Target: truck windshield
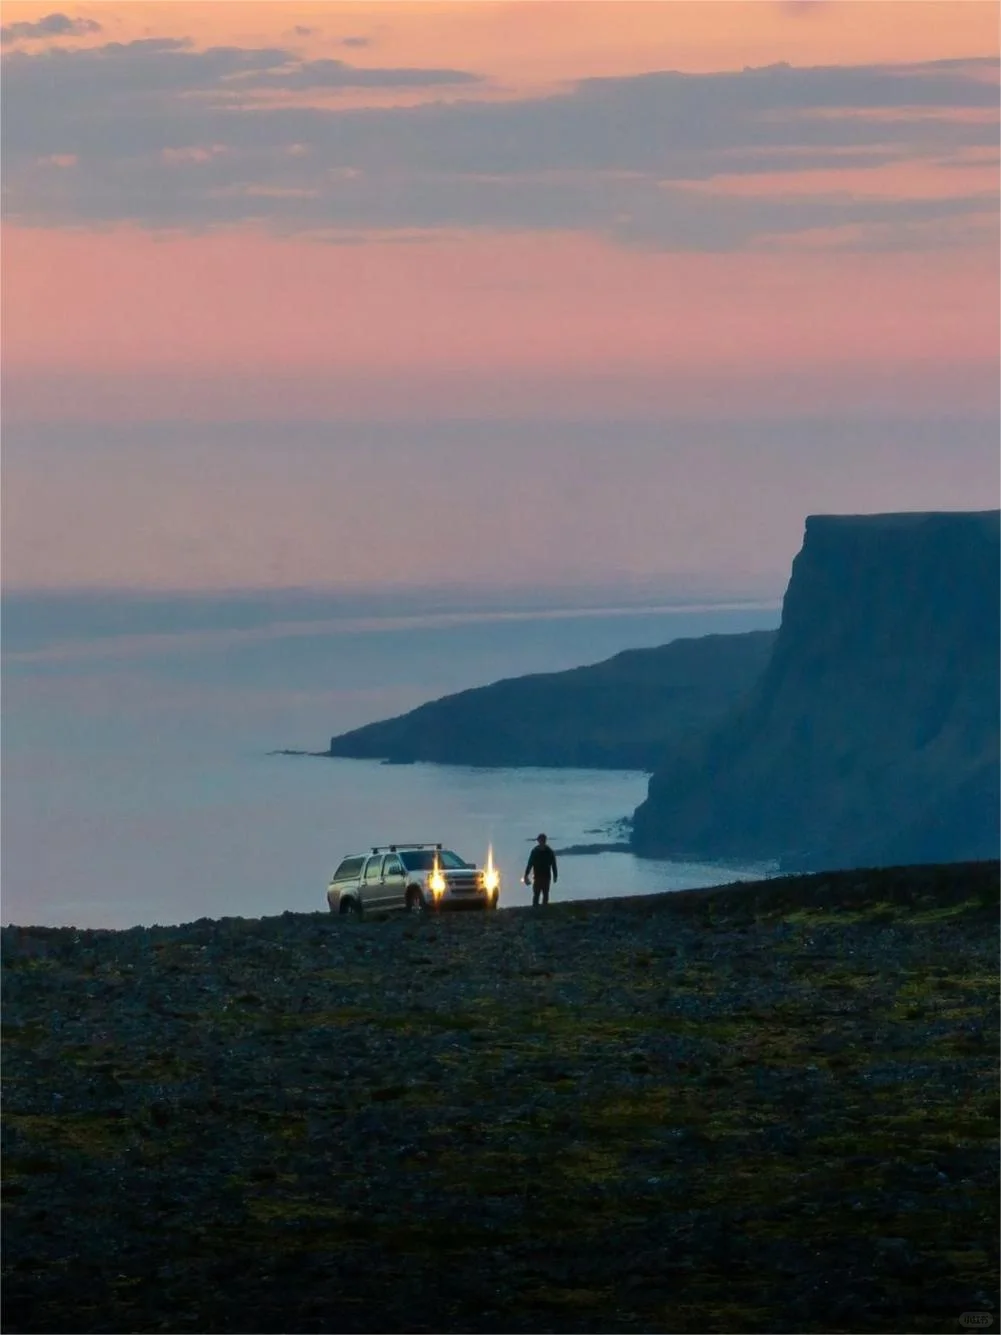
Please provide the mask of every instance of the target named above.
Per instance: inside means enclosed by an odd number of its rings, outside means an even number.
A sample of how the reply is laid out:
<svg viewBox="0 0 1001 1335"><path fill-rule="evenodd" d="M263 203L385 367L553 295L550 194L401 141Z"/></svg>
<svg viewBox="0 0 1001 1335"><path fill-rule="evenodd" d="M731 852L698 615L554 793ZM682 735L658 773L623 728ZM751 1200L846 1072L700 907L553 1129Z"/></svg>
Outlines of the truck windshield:
<svg viewBox="0 0 1001 1335"><path fill-rule="evenodd" d="M419 850L400 850L399 855L408 871L431 871L434 865L436 855L439 867L443 869L459 869L467 866L463 859L450 850L441 850L436 853L434 849L423 849Z"/></svg>

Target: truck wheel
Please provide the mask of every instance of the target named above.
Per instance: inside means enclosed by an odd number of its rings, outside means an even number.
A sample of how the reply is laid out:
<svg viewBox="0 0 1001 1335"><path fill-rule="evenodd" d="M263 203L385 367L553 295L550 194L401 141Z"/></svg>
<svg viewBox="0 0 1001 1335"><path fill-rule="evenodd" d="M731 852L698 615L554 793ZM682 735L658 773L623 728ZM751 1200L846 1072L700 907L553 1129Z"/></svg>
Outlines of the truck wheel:
<svg viewBox="0 0 1001 1335"><path fill-rule="evenodd" d="M408 913L418 917L423 916L426 912L426 906L421 892L415 888L411 888L407 894L406 905Z"/></svg>
<svg viewBox="0 0 1001 1335"><path fill-rule="evenodd" d="M358 919L362 918L362 911L360 903L352 897L341 901L340 910L341 915L349 918Z"/></svg>

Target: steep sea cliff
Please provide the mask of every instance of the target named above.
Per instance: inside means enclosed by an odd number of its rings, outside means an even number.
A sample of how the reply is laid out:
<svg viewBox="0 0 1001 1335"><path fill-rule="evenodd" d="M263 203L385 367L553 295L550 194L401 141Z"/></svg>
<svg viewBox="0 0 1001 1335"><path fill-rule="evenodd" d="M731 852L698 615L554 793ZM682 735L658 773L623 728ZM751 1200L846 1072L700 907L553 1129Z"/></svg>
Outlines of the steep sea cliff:
<svg viewBox="0 0 1001 1335"><path fill-rule="evenodd" d="M992 512L810 517L793 568L774 651L757 685L727 719L679 749L652 776L648 799L634 814L633 843L637 852L649 855L779 859L789 870L997 856L999 833L999 514Z"/></svg>

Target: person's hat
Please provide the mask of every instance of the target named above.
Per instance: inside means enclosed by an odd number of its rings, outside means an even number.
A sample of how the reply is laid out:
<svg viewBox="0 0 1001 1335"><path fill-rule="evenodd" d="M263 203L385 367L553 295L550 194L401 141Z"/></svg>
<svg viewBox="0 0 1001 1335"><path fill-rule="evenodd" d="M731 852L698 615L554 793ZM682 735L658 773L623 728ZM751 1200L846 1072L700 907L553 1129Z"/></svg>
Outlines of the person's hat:
<svg viewBox="0 0 1001 1335"><path fill-rule="evenodd" d="M541 833L537 835L537 840L545 840L547 837L545 833Z"/></svg>

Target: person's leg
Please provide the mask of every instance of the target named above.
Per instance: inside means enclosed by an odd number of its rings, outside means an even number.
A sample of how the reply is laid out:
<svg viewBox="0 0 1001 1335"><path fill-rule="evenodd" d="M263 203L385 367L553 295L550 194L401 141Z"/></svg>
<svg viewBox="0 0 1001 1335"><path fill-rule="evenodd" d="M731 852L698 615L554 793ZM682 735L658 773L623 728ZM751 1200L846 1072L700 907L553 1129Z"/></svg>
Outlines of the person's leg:
<svg viewBox="0 0 1001 1335"><path fill-rule="evenodd" d="M548 906L549 899L550 883L547 881L542 884L541 891L543 906Z"/></svg>
<svg viewBox="0 0 1001 1335"><path fill-rule="evenodd" d="M532 885L533 898L532 903L533 908L538 906L539 901L540 887L538 882L533 880Z"/></svg>

